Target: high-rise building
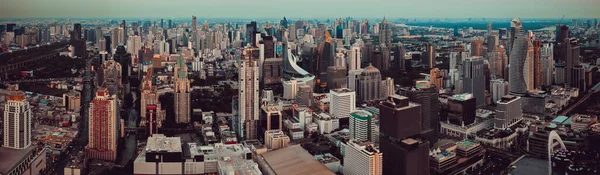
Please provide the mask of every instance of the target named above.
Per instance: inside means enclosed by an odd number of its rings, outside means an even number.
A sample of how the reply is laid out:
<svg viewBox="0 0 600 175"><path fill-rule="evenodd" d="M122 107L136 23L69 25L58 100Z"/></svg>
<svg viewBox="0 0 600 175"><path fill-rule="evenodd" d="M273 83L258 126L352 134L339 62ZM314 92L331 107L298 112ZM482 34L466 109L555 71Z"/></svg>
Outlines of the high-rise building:
<svg viewBox="0 0 600 175"><path fill-rule="evenodd" d="M524 74L525 84L528 92L529 91L534 90L535 77L535 73L534 54L534 47L532 43L528 41L527 54L525 63L524 68Z"/></svg>
<svg viewBox="0 0 600 175"><path fill-rule="evenodd" d="M392 33L390 25L384 17L381 23L380 24L379 29L381 30L379 33L379 38L380 44L384 44L385 46L389 48L391 47L392 37Z"/></svg>
<svg viewBox="0 0 600 175"><path fill-rule="evenodd" d="M528 45L528 40L524 32L520 19L516 18L511 21L511 34L512 45L510 50L509 63L510 63L509 76L510 87L509 92L516 95L523 94L527 94L527 88L524 75L524 70L525 62L527 57Z"/></svg>
<svg viewBox="0 0 600 175"><path fill-rule="evenodd" d="M123 43L128 40L128 30L127 25L125 20L123 20L121 25L122 31L122 42L120 43Z"/></svg>
<svg viewBox="0 0 600 175"><path fill-rule="evenodd" d="M140 123L140 125L145 126L145 122L150 119L146 119L147 113L146 115L147 109L145 108L149 105L155 105L159 104L158 97L159 99L159 95L157 91L157 87L152 84L152 70L149 68L142 82L141 94L140 107L141 107L140 112L142 119ZM157 112L155 110L155 114L160 111L160 107Z"/></svg>
<svg viewBox="0 0 600 175"><path fill-rule="evenodd" d="M96 93L96 96L90 104L90 111L88 120L89 124L89 129L88 144L85 151L88 158L112 161L116 160L119 131L119 119L117 114L118 110L117 99L116 95L110 95L106 88L99 88Z"/></svg>
<svg viewBox="0 0 600 175"><path fill-rule="evenodd" d="M493 103L497 103L502 97L509 94L508 90L509 86L509 84L508 82L503 80L504 79L493 79L495 80L491 80L491 86L492 101Z"/></svg>
<svg viewBox="0 0 600 175"><path fill-rule="evenodd" d="M376 127L375 119L372 113L362 110L357 110L350 113L349 124L349 128L350 132L349 135L349 139L361 141L365 141L378 142L379 138L379 131Z"/></svg>
<svg viewBox="0 0 600 175"><path fill-rule="evenodd" d="M351 47L350 54L348 64L348 71L352 70L356 70L361 69L361 50L359 46L358 45L354 45Z"/></svg>
<svg viewBox="0 0 600 175"><path fill-rule="evenodd" d="M239 98L238 109L239 121L237 126L239 137L244 140L257 139L257 125L256 121L259 120L259 75L258 56L254 53L258 53L258 49L254 48L245 48L243 54L244 58L239 69Z"/></svg>
<svg viewBox="0 0 600 175"><path fill-rule="evenodd" d="M402 44L400 43L393 45L394 59L394 67L401 70L406 70L406 62L405 58L406 50Z"/></svg>
<svg viewBox="0 0 600 175"><path fill-rule="evenodd" d="M358 140L350 140L345 147L344 161L345 161L343 172L346 175L383 175L383 154L376 145L371 142L367 142Z"/></svg>
<svg viewBox="0 0 600 175"><path fill-rule="evenodd" d="M491 76L494 78L503 78L504 72L505 69L508 64L508 60L505 49L503 45L499 45L494 48L490 53L489 64L490 64Z"/></svg>
<svg viewBox="0 0 600 175"><path fill-rule="evenodd" d="M482 42L483 44L483 41L479 39L475 39L471 41L471 56L484 56Z"/></svg>
<svg viewBox="0 0 600 175"><path fill-rule="evenodd" d="M488 45L487 50L488 48L488 53L494 51L494 50L498 45L499 47L499 38L497 34L492 34L488 36Z"/></svg>
<svg viewBox="0 0 600 175"><path fill-rule="evenodd" d="M327 85L328 89L332 89L345 88L347 87L346 75L347 71L346 71L345 67L337 66L329 66L327 70Z"/></svg>
<svg viewBox="0 0 600 175"><path fill-rule="evenodd" d="M146 130L146 134L150 135L159 133L158 132L158 127L159 129L162 125L162 121L164 120L164 113L161 109L161 105L159 104L149 104L144 107L145 111L144 110L145 115L144 115L142 120L145 124Z"/></svg>
<svg viewBox="0 0 600 175"><path fill-rule="evenodd" d="M448 98L447 106L446 110L447 114L446 121L459 126L466 126L474 123L476 115L476 100L472 94L458 94ZM483 88L482 86L478 88Z"/></svg>
<svg viewBox="0 0 600 175"><path fill-rule="evenodd" d="M15 149L24 149L28 148L31 144L31 137L32 139L31 131L32 113L31 108L29 102L25 98L25 94L22 92L11 92L6 98L6 102L4 107L3 124L3 147Z"/></svg>
<svg viewBox="0 0 600 175"><path fill-rule="evenodd" d="M541 56L541 47L540 40L535 40L533 43L534 48L533 52L534 56L533 55L534 73L534 87L536 88L540 88L543 84L543 66Z"/></svg>
<svg viewBox="0 0 600 175"><path fill-rule="evenodd" d="M462 93L472 93L475 98L478 106L482 106L486 104L485 95L485 83L484 70L483 66L484 66L482 57L473 57L463 60L463 69L462 73L463 77L462 79L463 85Z"/></svg>
<svg viewBox="0 0 600 175"><path fill-rule="evenodd" d="M422 62L423 66L427 69L431 69L435 67L436 67L436 47L434 44L430 43L428 43L426 47L426 51L422 56Z"/></svg>
<svg viewBox="0 0 600 175"><path fill-rule="evenodd" d="M383 98L379 96L381 95L380 89L381 91L380 85L381 80L382 80L380 71L375 67L371 65L367 66L369 67L366 67L359 77L359 81L358 94L357 94L360 98L361 101L367 101L378 100Z"/></svg>
<svg viewBox="0 0 600 175"><path fill-rule="evenodd" d="M133 36L128 39L127 44L127 53L129 53L132 57L131 62L132 60L132 65L135 64L137 64L137 62L139 59L139 50L143 49L142 48L142 44L141 37L136 35Z"/></svg>
<svg viewBox="0 0 600 175"><path fill-rule="evenodd" d="M188 68L184 60L181 56L177 61L174 71L174 87L175 91L174 93L175 99L174 97L175 115L176 123L190 123L190 111L191 113L190 107L191 103L190 102L190 95L191 91L190 82L187 76Z"/></svg>
<svg viewBox="0 0 600 175"><path fill-rule="evenodd" d="M434 85L435 89L438 90L444 87L443 84L443 76L438 68L434 68L430 70L429 79L431 85Z"/></svg>
<svg viewBox="0 0 600 175"><path fill-rule="evenodd" d="M440 108L440 102L438 98L438 90L434 87L421 87L417 88L415 87L403 87L405 88L400 88L399 93L400 95L408 97L410 101L417 103L421 105L421 119L420 123L421 125L421 129L420 134L431 143L437 142L437 133L439 133L440 123L439 125L440 120L439 116Z"/></svg>
<svg viewBox="0 0 600 175"><path fill-rule="evenodd" d="M395 87L394 79L393 79L390 77L386 77L381 83L381 98L384 98L388 96L396 94Z"/></svg>
<svg viewBox="0 0 600 175"><path fill-rule="evenodd" d="M121 65L117 62L113 60L109 60L105 62L104 62L100 68L100 69L96 74L96 80L97 80L96 84L100 87L106 88L106 89L110 95L116 95L118 98L122 93L123 95L122 75L122 69Z"/></svg>
<svg viewBox="0 0 600 175"><path fill-rule="evenodd" d="M408 98L400 95L393 95L388 97L387 101L381 103L380 110L380 149L382 154L394 156L389 156L382 161L382 174L407 175L420 174L429 174L429 160L428 156L429 150L429 141L423 141L415 137L420 133L421 127L421 105L410 102Z"/></svg>
<svg viewBox="0 0 600 175"><path fill-rule="evenodd" d="M350 113L354 111L355 111L356 105L356 92L346 88L342 88L340 89L336 89L330 90L330 103L329 112L333 117L340 118L346 118L350 117Z"/></svg>
<svg viewBox="0 0 600 175"><path fill-rule="evenodd" d="M512 126L522 120L523 116L522 117L521 101L521 97L509 95L505 95L497 102L496 115L494 123L495 128L502 129L508 128Z"/></svg>

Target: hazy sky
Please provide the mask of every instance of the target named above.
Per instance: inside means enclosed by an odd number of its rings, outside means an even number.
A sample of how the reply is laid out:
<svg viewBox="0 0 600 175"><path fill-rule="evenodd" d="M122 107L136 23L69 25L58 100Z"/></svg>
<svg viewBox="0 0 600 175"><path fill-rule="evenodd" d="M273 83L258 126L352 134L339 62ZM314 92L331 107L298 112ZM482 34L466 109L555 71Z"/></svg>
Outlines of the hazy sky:
<svg viewBox="0 0 600 175"><path fill-rule="evenodd" d="M92 17L118 17L169 18L188 17L195 15L201 18L279 18L285 16L289 18L322 18L351 16L368 18L385 16L391 18L466 18L470 17L479 18L510 18L514 17L531 18L559 18L564 14L568 18L593 18L600 17L600 0L1 0L0 11L0 18L53 17L87 18Z"/></svg>

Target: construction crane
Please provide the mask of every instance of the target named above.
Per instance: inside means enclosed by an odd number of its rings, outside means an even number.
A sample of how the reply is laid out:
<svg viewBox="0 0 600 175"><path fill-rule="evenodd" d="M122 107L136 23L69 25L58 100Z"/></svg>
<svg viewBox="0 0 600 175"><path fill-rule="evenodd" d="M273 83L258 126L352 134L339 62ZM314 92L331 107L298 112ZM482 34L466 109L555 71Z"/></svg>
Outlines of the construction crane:
<svg viewBox="0 0 600 175"><path fill-rule="evenodd" d="M563 20L565 16L564 13L561 19L558 23L559 27L560 25Z"/></svg>

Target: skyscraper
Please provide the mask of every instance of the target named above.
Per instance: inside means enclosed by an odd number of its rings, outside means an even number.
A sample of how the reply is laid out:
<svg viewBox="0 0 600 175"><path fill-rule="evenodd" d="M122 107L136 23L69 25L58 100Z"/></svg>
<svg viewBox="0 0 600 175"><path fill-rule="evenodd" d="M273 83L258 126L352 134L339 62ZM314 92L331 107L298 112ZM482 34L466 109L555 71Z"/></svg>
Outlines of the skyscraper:
<svg viewBox="0 0 600 175"><path fill-rule="evenodd" d="M534 58L534 47L532 43L528 41L527 54L525 63L524 68L524 74L525 84L528 92L529 91L534 90L535 74L534 76L535 71Z"/></svg>
<svg viewBox="0 0 600 175"><path fill-rule="evenodd" d="M107 88L99 88L96 93L96 96L90 104L89 123L89 129L88 144L86 147L85 152L88 158L112 161L116 160L119 128L119 119L117 115L118 110L117 103L117 99L116 95L109 95Z"/></svg>
<svg viewBox="0 0 600 175"><path fill-rule="evenodd" d="M381 103L380 110L380 150L385 155L390 155L382 161L383 168L382 169L383 174L406 175L418 175L429 174L429 142L416 137L421 131L421 105L410 102L408 98L400 95L392 95L385 101Z"/></svg>
<svg viewBox="0 0 600 175"><path fill-rule="evenodd" d="M384 17L379 27L381 31L379 33L379 38L380 44L384 44L385 46L389 48L391 47L392 37L392 33L390 25Z"/></svg>
<svg viewBox="0 0 600 175"><path fill-rule="evenodd" d="M382 80L380 71L375 67L371 65L368 65L364 70L359 77L359 81L358 94L357 94L363 102L375 100L379 100L383 97L380 97L381 93L380 91L381 89L380 84L381 86L381 79Z"/></svg>
<svg viewBox="0 0 600 175"><path fill-rule="evenodd" d="M361 69L361 51L359 46L358 45L354 45L351 47L350 54L348 64L348 71L352 70L356 70Z"/></svg>
<svg viewBox="0 0 600 175"><path fill-rule="evenodd" d="M344 157L345 165L344 163L343 173L346 175L383 175L383 153L379 150L377 146L371 142L366 142L358 140L350 140L345 147L345 153Z"/></svg>
<svg viewBox="0 0 600 175"><path fill-rule="evenodd" d="M7 97L4 109L3 122L3 139L4 137L3 147L15 149L23 149L28 148L31 144L31 132L32 128L31 119L32 115L31 108L28 101L25 98L25 94L22 92L11 92Z"/></svg>
<svg viewBox="0 0 600 175"><path fill-rule="evenodd" d="M437 142L437 133L439 133L440 123L439 113L440 111L440 102L438 98L438 90L433 87L424 87L420 88L412 87L404 87L399 90L400 95L408 97L410 101L417 103L421 105L421 122L420 120L421 127L420 134L431 143Z"/></svg>
<svg viewBox="0 0 600 175"><path fill-rule="evenodd" d="M148 120L146 115L147 109L146 109L148 105L154 105L159 104L158 97L159 99L159 95L157 92L157 87L152 84L152 69L149 68L142 82L141 94L140 107L140 112L142 119L140 122L140 125L144 126L146 121ZM159 110L160 112L160 107L155 113L156 114Z"/></svg>
<svg viewBox="0 0 600 175"><path fill-rule="evenodd" d="M533 58L534 70L534 87L537 88L541 87L543 84L543 71L541 55L541 45L540 40L535 40L533 43L534 48L533 53L534 54Z"/></svg>
<svg viewBox="0 0 600 175"><path fill-rule="evenodd" d="M483 44L483 41L479 39L476 39L471 41L471 56L484 56L482 42Z"/></svg>
<svg viewBox="0 0 600 175"><path fill-rule="evenodd" d="M402 70L406 70L406 63L405 58L406 50L402 44L400 43L393 45L394 59L394 66L399 69Z"/></svg>
<svg viewBox="0 0 600 175"><path fill-rule="evenodd" d="M462 72L463 78L463 88L462 93L471 93L476 98L476 102L477 106L482 106L486 104L485 95L485 87L484 66L482 57L473 57L463 60L463 68Z"/></svg>
<svg viewBox="0 0 600 175"><path fill-rule="evenodd" d="M260 113L259 104L259 69L257 52L258 54L258 49L254 48L245 48L244 50L242 63L239 69L239 92L238 90L239 97L238 110L239 120L237 128L241 131L237 132L242 140L257 139L257 120L259 120L259 111Z"/></svg>
<svg viewBox="0 0 600 175"><path fill-rule="evenodd" d="M184 60L181 56L177 61L177 63L174 69L174 83L175 95L174 93L175 99L175 113L176 123L190 123L190 82L187 76L188 68Z"/></svg>
<svg viewBox="0 0 600 175"><path fill-rule="evenodd" d="M422 61L423 66L427 69L430 69L436 67L436 46L432 43L428 43L426 47L426 51L422 56L423 60Z"/></svg>
<svg viewBox="0 0 600 175"><path fill-rule="evenodd" d="M509 92L516 95L523 94L527 94L527 88L524 75L524 70L525 62L527 57L528 45L528 39L524 33L522 25L520 19L516 18L511 21L511 33L515 32L511 37L512 42L511 43L510 55L509 83L510 87Z"/></svg>
<svg viewBox="0 0 600 175"><path fill-rule="evenodd" d="M489 64L490 64L491 76L495 78L503 78L504 72L505 69L508 63L508 58L507 58L505 49L503 45L499 45L494 48L490 53Z"/></svg>

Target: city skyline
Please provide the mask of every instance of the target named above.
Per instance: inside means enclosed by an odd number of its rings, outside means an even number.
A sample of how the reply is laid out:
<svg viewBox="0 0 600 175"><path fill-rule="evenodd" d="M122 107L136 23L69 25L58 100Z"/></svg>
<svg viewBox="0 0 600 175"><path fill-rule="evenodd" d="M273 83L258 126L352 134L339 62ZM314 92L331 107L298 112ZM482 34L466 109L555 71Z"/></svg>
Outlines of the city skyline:
<svg viewBox="0 0 600 175"><path fill-rule="evenodd" d="M367 3L358 0L334 1L325 1L309 0L300 2L263 0L249 1L232 0L228 1L203 1L181 0L166 3L156 0L143 1L135 0L120 1L114 0L99 1L87 0L78 1L62 0L49 1L35 0L7 0L0 9L4 13L0 14L0 19L13 18L113 18L117 17L126 18L186 18L192 15L197 15L200 19L211 18L243 18L248 19L259 18L277 18L284 16L291 18L333 18L347 16L352 16L366 18L378 18L385 16L392 19L399 18L507 18L517 16L524 18L561 18L563 14L567 18L593 18L600 17L600 12L594 8L600 6L600 1L584 0L563 1L559 0L533 0L522 2L515 0L498 1L486 0L441 1L435 0L405 1L379 0ZM308 14L306 9L312 9ZM79 7L77 8L64 8L66 7ZM517 3L521 5L513 5Z"/></svg>

